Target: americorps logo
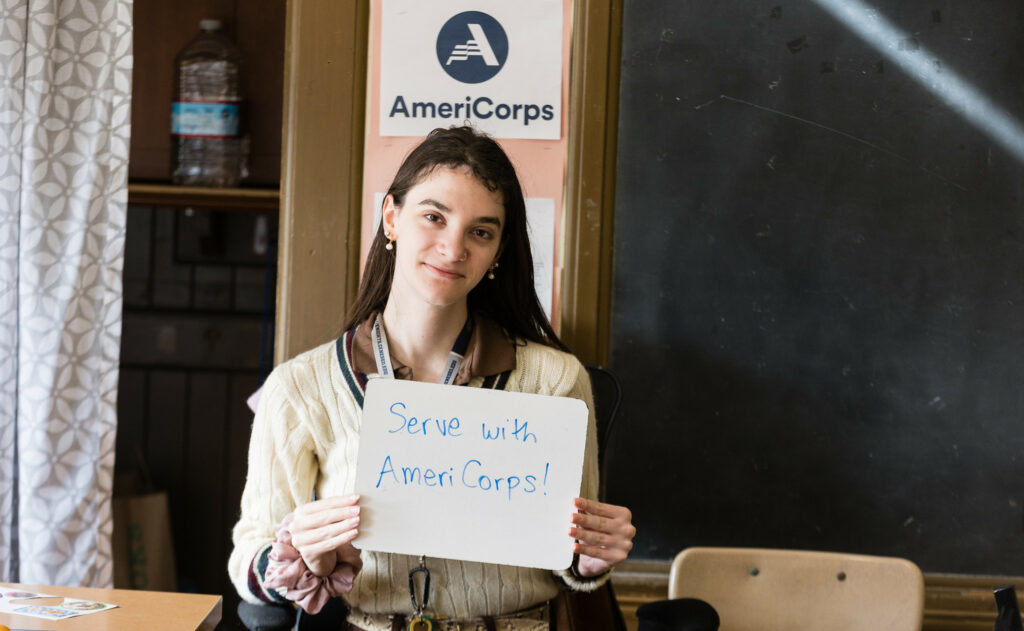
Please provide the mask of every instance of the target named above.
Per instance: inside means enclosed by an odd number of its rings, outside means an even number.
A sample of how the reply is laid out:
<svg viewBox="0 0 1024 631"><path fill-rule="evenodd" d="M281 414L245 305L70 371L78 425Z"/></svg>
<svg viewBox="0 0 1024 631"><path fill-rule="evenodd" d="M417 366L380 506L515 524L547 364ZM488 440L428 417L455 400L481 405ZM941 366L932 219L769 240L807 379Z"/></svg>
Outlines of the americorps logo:
<svg viewBox="0 0 1024 631"><path fill-rule="evenodd" d="M476 84L484 82L494 77L504 66L508 56L508 38L504 29L496 19L485 13L478 11L467 11L458 14L449 19L441 29L437 37L436 50L438 60L445 72L454 79L463 83Z"/></svg>
<svg viewBox="0 0 1024 631"><path fill-rule="evenodd" d="M381 4L381 64L379 102L381 136L422 137L435 128L468 123L497 138L554 139L561 138L562 54L564 3L559 0L517 0L513 2L482 2L478 0L387 0Z"/></svg>

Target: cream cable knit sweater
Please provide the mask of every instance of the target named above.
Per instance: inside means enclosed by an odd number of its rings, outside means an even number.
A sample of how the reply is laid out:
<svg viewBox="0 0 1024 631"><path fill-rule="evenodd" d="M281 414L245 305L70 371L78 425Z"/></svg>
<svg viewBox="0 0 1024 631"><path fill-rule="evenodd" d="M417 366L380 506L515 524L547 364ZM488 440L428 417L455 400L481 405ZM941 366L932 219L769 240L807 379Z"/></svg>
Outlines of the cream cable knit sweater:
<svg viewBox="0 0 1024 631"><path fill-rule="evenodd" d="M241 516L233 531L234 548L229 560L229 573L241 597L252 602L284 600L279 593L262 588L265 559L279 523L298 505L309 501L315 488L318 498L353 493L361 411L350 385L351 373L339 365L338 345L331 341L278 366L264 384L251 436L247 479L241 502ZM431 575L430 609L434 615L466 618L515 612L555 597L561 581L576 590L591 590L603 583L607 575L591 580L576 580L571 573L431 558L427 560ZM595 498L598 486L596 431L589 374L574 356L540 344L528 343L516 350L516 367L511 373L504 390L576 398L585 401L591 409L586 444L581 496ZM354 609L369 613L412 613L407 574L418 562L412 556L362 551L364 565L347 600ZM469 386L480 387L484 378L473 378Z"/></svg>

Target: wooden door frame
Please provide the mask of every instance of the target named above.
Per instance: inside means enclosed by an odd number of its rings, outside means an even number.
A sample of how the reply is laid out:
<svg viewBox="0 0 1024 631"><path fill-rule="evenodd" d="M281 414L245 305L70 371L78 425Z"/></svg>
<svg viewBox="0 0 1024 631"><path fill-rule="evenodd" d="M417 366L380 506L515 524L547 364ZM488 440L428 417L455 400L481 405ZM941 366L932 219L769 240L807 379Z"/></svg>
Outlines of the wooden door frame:
<svg viewBox="0 0 1024 631"><path fill-rule="evenodd" d="M368 0L288 0L285 50L282 172L275 351L276 364L337 336L356 293L359 278L362 170L363 164L370 9ZM607 363L611 308L614 189L622 0L575 0L570 74L567 176L564 210L563 274L560 280L560 335L584 363Z"/></svg>
<svg viewBox="0 0 1024 631"><path fill-rule="evenodd" d="M279 363L336 336L358 287L359 271L360 220L369 12L367 0L287 0L282 139L282 163L275 346L275 363Z"/></svg>
<svg viewBox="0 0 1024 631"><path fill-rule="evenodd" d="M584 363L604 365L608 363L612 301L615 187L622 18L622 0L577 0L575 4L570 73L568 143L565 201L563 215L565 232L559 300L560 310L560 337Z"/></svg>

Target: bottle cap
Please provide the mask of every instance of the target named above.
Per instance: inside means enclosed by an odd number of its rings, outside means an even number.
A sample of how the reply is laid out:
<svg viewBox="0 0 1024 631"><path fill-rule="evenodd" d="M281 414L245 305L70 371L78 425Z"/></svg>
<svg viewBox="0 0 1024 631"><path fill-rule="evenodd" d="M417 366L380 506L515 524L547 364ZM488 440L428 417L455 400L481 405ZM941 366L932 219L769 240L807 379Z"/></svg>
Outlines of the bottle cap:
<svg viewBox="0 0 1024 631"><path fill-rule="evenodd" d="M199 24L200 29L206 31L211 31L220 30L222 25L221 20L213 19L202 19Z"/></svg>

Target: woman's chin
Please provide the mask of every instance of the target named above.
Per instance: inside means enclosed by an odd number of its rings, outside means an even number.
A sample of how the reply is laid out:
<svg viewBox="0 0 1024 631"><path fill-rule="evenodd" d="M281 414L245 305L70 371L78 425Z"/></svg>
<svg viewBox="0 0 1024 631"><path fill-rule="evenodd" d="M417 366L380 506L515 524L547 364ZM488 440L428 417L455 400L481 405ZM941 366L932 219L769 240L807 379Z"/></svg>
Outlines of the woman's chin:
<svg viewBox="0 0 1024 631"><path fill-rule="evenodd" d="M443 288L434 287L420 291L420 297L425 303L431 307L441 309L445 309L465 304L468 295L468 291L460 291L453 288Z"/></svg>

